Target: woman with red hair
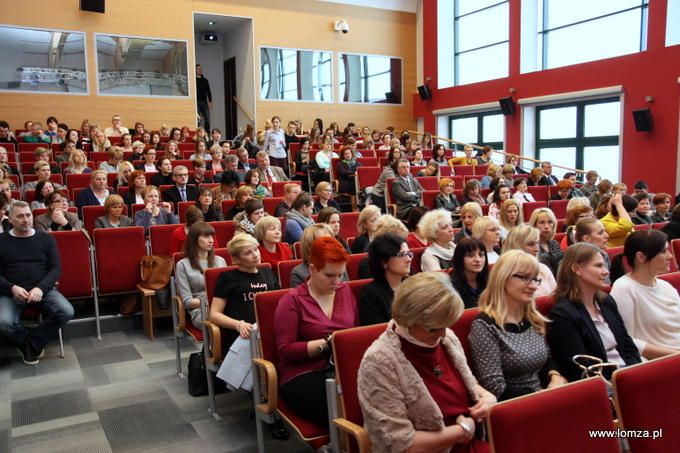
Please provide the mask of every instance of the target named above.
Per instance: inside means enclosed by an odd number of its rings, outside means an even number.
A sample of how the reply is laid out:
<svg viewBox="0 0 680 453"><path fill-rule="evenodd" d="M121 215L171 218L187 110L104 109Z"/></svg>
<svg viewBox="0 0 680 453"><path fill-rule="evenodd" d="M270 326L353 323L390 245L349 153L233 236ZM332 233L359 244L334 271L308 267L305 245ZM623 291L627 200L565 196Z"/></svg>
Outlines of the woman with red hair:
<svg viewBox="0 0 680 453"><path fill-rule="evenodd" d="M335 238L326 236L316 239L312 244L309 261L309 278L303 283L286 294L280 301L276 310L275 338L280 361L278 370L281 386L281 394L290 408L301 417L318 424L327 424L327 410L324 367L330 356L330 338L334 331L359 326L359 317L357 304L350 287L342 282L349 256L344 248Z"/></svg>

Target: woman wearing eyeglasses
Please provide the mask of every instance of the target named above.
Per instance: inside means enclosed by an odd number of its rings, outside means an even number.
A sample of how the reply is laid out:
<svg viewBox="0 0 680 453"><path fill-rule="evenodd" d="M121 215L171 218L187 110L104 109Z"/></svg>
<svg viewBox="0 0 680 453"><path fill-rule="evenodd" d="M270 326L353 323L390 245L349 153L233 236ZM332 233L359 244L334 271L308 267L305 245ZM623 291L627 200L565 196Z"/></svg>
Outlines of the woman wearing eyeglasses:
<svg viewBox="0 0 680 453"><path fill-rule="evenodd" d="M522 251L516 250L503 254L491 271L489 284L479 300L479 304L482 311L472 323L469 338L474 366L480 385L496 396L499 401L533 393L544 388L555 388L567 383L566 379L562 377L550 355L550 350L546 340L545 319L536 309L534 302L534 294L541 283L539 276L539 264L536 258Z"/></svg>
<svg viewBox="0 0 680 453"><path fill-rule="evenodd" d="M500 227L498 222L496 219L485 216L475 220L472 226L472 236L481 240L485 244L487 259L489 264L494 264L499 258L501 251L499 246L500 236Z"/></svg>
<svg viewBox="0 0 680 453"><path fill-rule="evenodd" d="M392 317L391 310L395 292L403 280L409 276L413 253L409 251L408 244L404 238L395 234L385 234L376 237L369 247L368 264L369 270L374 280L361 288L359 295L359 312L361 325L370 325L388 322Z"/></svg>
<svg viewBox="0 0 680 453"><path fill-rule="evenodd" d="M45 198L45 205L49 211L40 215L35 218L34 225L36 230L49 232L56 231L65 231L78 230L82 229L82 223L79 219L77 214L68 211L68 199L63 191L58 190L48 194Z"/></svg>

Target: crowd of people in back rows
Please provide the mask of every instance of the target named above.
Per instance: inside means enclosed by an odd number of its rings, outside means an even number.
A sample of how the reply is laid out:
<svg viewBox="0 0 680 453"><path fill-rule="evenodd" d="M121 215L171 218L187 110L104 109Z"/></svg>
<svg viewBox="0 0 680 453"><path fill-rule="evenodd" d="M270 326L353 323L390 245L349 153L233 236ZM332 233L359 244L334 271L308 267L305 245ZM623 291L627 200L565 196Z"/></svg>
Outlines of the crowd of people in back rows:
<svg viewBox="0 0 680 453"><path fill-rule="evenodd" d="M656 276L669 272L672 258L667 240L680 230L680 210L670 211L670 194L649 194L645 182L635 184L635 196L627 195L625 185L598 180L598 173L588 172L586 183L577 188L575 174L556 179L548 162L527 176L506 165L489 172L487 181L468 180L460 202L454 194L453 179L439 178L440 193L433 206L422 206L422 189L409 171L411 162L396 143L387 147L390 162L371 191L371 197L357 219L357 238L344 238L339 234L343 215L333 203L331 185L320 179L316 186L317 201L295 183L285 185L286 197L273 213L265 213L260 182L288 181L288 154L279 157L266 146L255 153L256 163L245 171L217 167L221 185L212 189L190 184L188 167L167 165L167 174L157 170L171 186L161 195L159 185L146 184L146 169L131 170L117 185L127 184L129 208L141 202L145 207L134 214L134 224L145 226L179 222L176 213L181 201L195 201L173 238L174 250L186 253L176 270L180 296L196 327L203 325L199 307L205 296L204 269L226 265L216 254L215 228L205 222L233 218L237 233L225 245L238 269L221 274L210 305L210 321L227 330L226 349L239 338L247 339L255 321L253 294L280 288L279 263L293 258L292 246L299 241L302 261L290 274L291 290L278 302L275 333L279 359L280 393L292 411L313 422L327 424L325 384L331 337L336 330L387 322L386 330L364 356L358 377L359 397L371 443L376 451L407 450L442 451L456 445L457 451L489 451L480 434L489 407L500 401L581 379L581 370L571 358L584 353L620 368L680 351L680 299L676 289ZM44 238L33 231L27 204L13 201L1 189L0 201L9 206L7 232L0 237L0 307L13 297L28 301L43 294L15 293L4 261L14 244L13 236ZM108 214L97 221L101 227L118 227L133 223L122 215L126 199L108 191L106 170L94 170L90 188L81 191L77 205L104 204ZM44 196L49 231L81 227L77 214L69 213L66 192L56 186ZM532 184L556 186L556 199L570 200L561 223L549 207L536 209L524 220L522 204L532 201L526 187ZM459 339L449 329L467 307L480 309L469 333L473 368L469 368ZM358 270L358 278L374 278L361 288L357 301L348 285L347 265L351 253L367 253ZM25 362L37 362L43 343L18 330L11 340L22 348ZM535 297L552 296L556 301L548 318L537 311ZM384 188L391 177L397 217L387 214ZM51 170L48 160L36 163L41 195ZM669 221L664 230L634 228L636 224ZM623 245L623 253L610 260L605 248ZM234 209L221 213L221 200L234 199ZM482 194L486 182L492 191L489 201ZM280 128L275 116L269 132ZM559 224L564 223L564 234L557 238ZM280 424L272 430L283 439ZM492 149L479 157L490 159ZM280 213L287 219L282 229Z"/></svg>

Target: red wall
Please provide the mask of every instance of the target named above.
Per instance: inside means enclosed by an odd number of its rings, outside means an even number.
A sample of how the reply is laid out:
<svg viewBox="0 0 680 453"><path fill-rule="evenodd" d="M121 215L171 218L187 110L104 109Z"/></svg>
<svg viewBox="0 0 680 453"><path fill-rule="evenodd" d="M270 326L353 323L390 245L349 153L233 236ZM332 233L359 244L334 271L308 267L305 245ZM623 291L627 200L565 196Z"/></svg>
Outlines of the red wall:
<svg viewBox="0 0 680 453"><path fill-rule="evenodd" d="M437 89L437 0L425 0L423 6L423 23L428 24L423 30L424 62L424 78L431 77L432 100L422 102L418 95L414 95L414 118L424 118L425 131L436 131L433 110L492 102L511 95L514 100L525 98L622 85L624 89L623 106L624 112L622 177L632 193L632 185L639 179L646 179L652 192L676 193L676 171L677 167L680 87L677 80L680 75L680 45L665 48L666 14L666 0L649 0L648 42L646 51L631 55L525 74L519 74L520 50L519 46L520 0L510 0L510 58L509 77L502 79L443 89ZM517 153L520 149L521 123L519 109L515 115L506 117L506 151ZM654 130L649 132L636 132L631 111L650 106L654 119ZM645 96L654 96L654 101L650 103L645 101ZM509 88L516 88L516 93L510 93Z"/></svg>

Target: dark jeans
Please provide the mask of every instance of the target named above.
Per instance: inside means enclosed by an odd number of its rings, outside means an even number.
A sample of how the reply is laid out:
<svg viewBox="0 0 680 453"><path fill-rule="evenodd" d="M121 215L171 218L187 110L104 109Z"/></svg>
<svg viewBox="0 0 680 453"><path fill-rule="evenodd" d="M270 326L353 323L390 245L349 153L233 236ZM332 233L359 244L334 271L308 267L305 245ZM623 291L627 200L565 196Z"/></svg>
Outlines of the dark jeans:
<svg viewBox="0 0 680 453"><path fill-rule="evenodd" d="M281 394L289 408L299 416L311 422L324 426L328 426L328 409L326 397L325 382L324 372L319 370L306 373L295 377L284 384L280 389Z"/></svg>
<svg viewBox="0 0 680 453"><path fill-rule="evenodd" d="M382 213L386 213L386 202L384 197L378 196L373 194L371 195L372 203L374 204L380 208Z"/></svg>
<svg viewBox="0 0 680 453"><path fill-rule="evenodd" d="M36 351L41 351L45 346L74 315L74 308L67 299L56 290L52 289L45 294L42 301L31 303L31 307L39 309L43 312L43 320L38 327L30 331L19 323L19 319L27 307L27 303L8 296L0 296L0 337L8 340L13 346L20 346L27 337Z"/></svg>
<svg viewBox="0 0 680 453"><path fill-rule="evenodd" d="M211 131L210 126L210 110L207 102L197 102L197 110L203 119L203 126L206 130L209 136Z"/></svg>

